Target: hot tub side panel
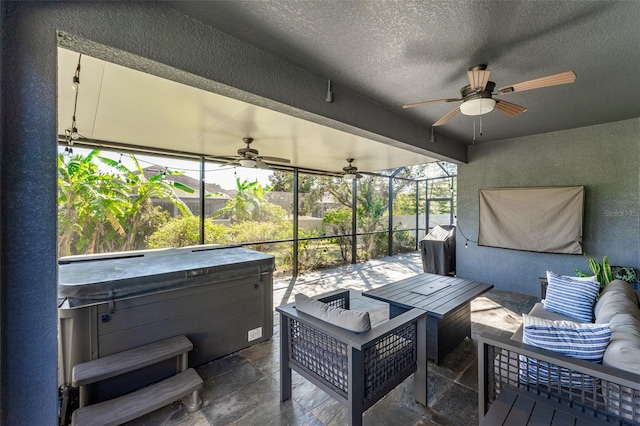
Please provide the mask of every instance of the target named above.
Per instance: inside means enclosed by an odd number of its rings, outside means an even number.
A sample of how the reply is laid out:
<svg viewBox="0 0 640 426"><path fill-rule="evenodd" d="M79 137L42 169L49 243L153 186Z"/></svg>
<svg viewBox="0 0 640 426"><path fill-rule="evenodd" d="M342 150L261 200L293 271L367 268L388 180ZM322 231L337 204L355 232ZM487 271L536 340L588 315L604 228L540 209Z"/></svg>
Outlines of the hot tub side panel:
<svg viewBox="0 0 640 426"><path fill-rule="evenodd" d="M273 329L272 298L272 274L266 274L259 277L251 277L203 286L193 287L146 296L116 301L113 313L109 313L109 304L98 305L97 314L98 357L102 357L134 347L182 334L186 334L194 344L194 348L189 354L189 366L196 366L221 357L272 337ZM254 332L261 336L256 338Z"/></svg>
<svg viewBox="0 0 640 426"><path fill-rule="evenodd" d="M77 308L59 309L61 353L61 384L71 384L71 368L78 363L105 356L174 336L184 334L192 341L194 348L189 354L189 366L194 367L232 353L271 338L273 334L273 273L269 273L177 289L120 300ZM171 376L176 372L176 361L168 361L94 385L89 394L89 401L102 401L134 390L149 383Z"/></svg>

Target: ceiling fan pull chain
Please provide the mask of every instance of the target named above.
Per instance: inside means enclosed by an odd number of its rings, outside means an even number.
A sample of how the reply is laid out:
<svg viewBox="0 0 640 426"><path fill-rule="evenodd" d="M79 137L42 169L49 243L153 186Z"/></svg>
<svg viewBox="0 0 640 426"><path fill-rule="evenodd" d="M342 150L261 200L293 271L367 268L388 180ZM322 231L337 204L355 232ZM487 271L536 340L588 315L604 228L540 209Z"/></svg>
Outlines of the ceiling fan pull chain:
<svg viewBox="0 0 640 426"><path fill-rule="evenodd" d="M474 119L473 124L473 142L475 145L476 139L476 123Z"/></svg>
<svg viewBox="0 0 640 426"><path fill-rule="evenodd" d="M480 116L479 119L479 135L481 138L483 134L482 127L482 116Z"/></svg>

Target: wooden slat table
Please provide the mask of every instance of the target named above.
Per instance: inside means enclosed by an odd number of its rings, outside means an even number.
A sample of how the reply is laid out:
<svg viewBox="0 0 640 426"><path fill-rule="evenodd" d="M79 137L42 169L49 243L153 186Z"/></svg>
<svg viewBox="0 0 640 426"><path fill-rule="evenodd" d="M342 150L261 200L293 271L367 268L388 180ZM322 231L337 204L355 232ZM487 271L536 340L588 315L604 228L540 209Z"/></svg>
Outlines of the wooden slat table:
<svg viewBox="0 0 640 426"><path fill-rule="evenodd" d="M597 418L591 415L569 407L530 392L519 390L511 386L507 386L501 390L498 397L493 403L481 422L481 426L499 426L520 425L524 426L543 425L569 425L573 426L584 425L604 425L608 424L604 418Z"/></svg>
<svg viewBox="0 0 640 426"><path fill-rule="evenodd" d="M427 311L427 356L437 363L461 341L467 336L471 336L470 302L476 297L490 290L493 285L476 282L454 277L425 273L393 283L363 293L363 295L388 303L390 307L390 317L394 317L412 308L418 308Z"/></svg>

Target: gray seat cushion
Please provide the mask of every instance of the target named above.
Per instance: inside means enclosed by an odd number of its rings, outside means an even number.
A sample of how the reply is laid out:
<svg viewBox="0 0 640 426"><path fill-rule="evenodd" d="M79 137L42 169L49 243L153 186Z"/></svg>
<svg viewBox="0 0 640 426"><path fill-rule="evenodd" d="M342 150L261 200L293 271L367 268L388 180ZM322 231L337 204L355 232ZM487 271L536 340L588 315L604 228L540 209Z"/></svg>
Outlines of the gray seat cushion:
<svg viewBox="0 0 640 426"><path fill-rule="evenodd" d="M635 297L637 297L636 292L628 283L622 280L615 279L602 290L601 294L606 294L610 292L622 292L628 295L632 300Z"/></svg>
<svg viewBox="0 0 640 426"><path fill-rule="evenodd" d="M597 323L609 323L612 332L611 341L606 350L603 360L603 365L613 367L635 373L640 374L640 309L638 305L637 293L626 282L619 280L614 280L604 289L594 309L595 318Z"/></svg>
<svg viewBox="0 0 640 426"><path fill-rule="evenodd" d="M640 315L640 308L638 308L638 300L635 292L626 282L619 280L615 280L606 286L601 295L594 308L594 314L597 323L608 323L617 313L628 313Z"/></svg>
<svg viewBox="0 0 640 426"><path fill-rule="evenodd" d="M603 365L613 367L638 374L640 374L640 318L636 315L629 313L619 313L611 318L610 325L612 332L611 340L605 352L603 360Z"/></svg>
<svg viewBox="0 0 640 426"><path fill-rule="evenodd" d="M310 298L303 294L296 294L295 299L295 306L297 311L305 313L321 320L340 327L353 332L359 333L371 330L370 316L368 312L353 311L334 307L314 299Z"/></svg>

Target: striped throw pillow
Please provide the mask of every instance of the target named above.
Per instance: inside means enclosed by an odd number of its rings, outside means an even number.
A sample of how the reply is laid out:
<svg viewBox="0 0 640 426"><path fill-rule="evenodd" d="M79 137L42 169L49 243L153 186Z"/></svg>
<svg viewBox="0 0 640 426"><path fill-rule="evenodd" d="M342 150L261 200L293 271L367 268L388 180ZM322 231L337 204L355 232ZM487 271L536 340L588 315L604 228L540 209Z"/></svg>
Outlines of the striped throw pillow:
<svg viewBox="0 0 640 426"><path fill-rule="evenodd" d="M601 363L606 349L610 341L611 331L609 324L580 324L569 321L553 321L523 314L523 343L560 353L567 356L581 359L596 363ZM520 367L521 377L529 382L554 385L560 383L574 387L587 386L592 386L592 380L579 373L531 358L520 356Z"/></svg>
<svg viewBox="0 0 640 426"><path fill-rule="evenodd" d="M600 289L600 284L594 280L576 279L556 274L550 271L546 271L548 284L545 298L544 309L559 313L582 322L588 323L592 322L594 303Z"/></svg>

